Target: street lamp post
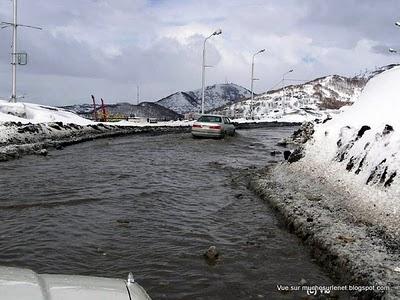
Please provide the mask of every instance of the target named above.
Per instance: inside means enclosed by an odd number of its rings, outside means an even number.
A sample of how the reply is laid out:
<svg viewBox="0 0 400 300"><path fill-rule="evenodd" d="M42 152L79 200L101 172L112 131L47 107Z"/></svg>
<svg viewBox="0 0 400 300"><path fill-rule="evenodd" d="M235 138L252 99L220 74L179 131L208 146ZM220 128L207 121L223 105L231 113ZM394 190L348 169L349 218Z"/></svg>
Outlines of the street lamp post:
<svg viewBox="0 0 400 300"><path fill-rule="evenodd" d="M391 53L397 54L398 52L398 50L391 48L390 48L387 50ZM394 25L400 27L400 22L398 21L394 23Z"/></svg>
<svg viewBox="0 0 400 300"><path fill-rule="evenodd" d="M13 22L0 22L0 29L5 28L11 26L13 30L12 37L12 63L11 61L12 69L12 92L10 102L16 102L17 100L16 90L17 70L17 64L22 65L27 65L27 53L17 53L17 27L25 27L29 28L42 30L42 28L40 27L28 25L20 24L17 23L17 0L13 0Z"/></svg>
<svg viewBox="0 0 400 300"><path fill-rule="evenodd" d="M16 90L16 82L17 62L17 0L14 0L13 3L13 35L12 56L12 89L11 102L15 102L17 101Z"/></svg>
<svg viewBox="0 0 400 300"><path fill-rule="evenodd" d="M205 64L206 54L206 41L213 36L222 34L222 30L220 29L219 29L215 31L209 36L204 40L203 47L203 51L202 70L202 95L201 110L201 114L204 114L204 107L205 89L205 69L206 67L210 67Z"/></svg>
<svg viewBox="0 0 400 300"><path fill-rule="evenodd" d="M250 111L250 116L253 120L254 118L253 108L254 90L253 92L254 81L259 79L254 78L254 62L255 56L263 52L265 52L265 49L261 49L263 50L260 50L254 54L253 53L252 59L251 76L251 94Z"/></svg>
<svg viewBox="0 0 400 300"><path fill-rule="evenodd" d="M293 72L293 69L292 69L287 72L283 74L282 79L282 83L284 87L283 88L283 94L282 99L285 99L284 97L286 97L286 87L284 85L285 76L290 73ZM285 100L282 101L283 107L283 111L285 115L286 112L286 105Z"/></svg>

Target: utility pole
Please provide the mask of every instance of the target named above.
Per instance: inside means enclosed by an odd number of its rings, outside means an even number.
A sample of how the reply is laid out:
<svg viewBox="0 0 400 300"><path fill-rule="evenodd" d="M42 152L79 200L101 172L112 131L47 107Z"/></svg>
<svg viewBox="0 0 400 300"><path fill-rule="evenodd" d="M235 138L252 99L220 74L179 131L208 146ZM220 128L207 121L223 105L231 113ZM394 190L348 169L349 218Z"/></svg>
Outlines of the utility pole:
<svg viewBox="0 0 400 300"><path fill-rule="evenodd" d="M139 84L138 86L137 84L137 106L139 104L140 96Z"/></svg>
<svg viewBox="0 0 400 300"><path fill-rule="evenodd" d="M13 34L12 55L12 93L11 97L10 102L16 102L16 77L17 65L16 67L17 61L17 10L17 0L13 0L13 26L12 24L13 30Z"/></svg>
<svg viewBox="0 0 400 300"><path fill-rule="evenodd" d="M43 29L41 27L31 26L30 25L18 24L17 19L17 0L13 0L13 23L7 22L1 22L1 28L4 28L10 26L13 28L12 51L11 56L12 54L12 92L10 102L17 102L16 87L16 82L17 64L22 65L27 65L27 53L17 53L17 27L26 27L41 30Z"/></svg>
<svg viewBox="0 0 400 300"><path fill-rule="evenodd" d="M293 72L293 69L292 69L287 72L283 74L282 79L283 91L282 102L283 110L283 114L286 114L286 93L285 80L285 76L290 73Z"/></svg>

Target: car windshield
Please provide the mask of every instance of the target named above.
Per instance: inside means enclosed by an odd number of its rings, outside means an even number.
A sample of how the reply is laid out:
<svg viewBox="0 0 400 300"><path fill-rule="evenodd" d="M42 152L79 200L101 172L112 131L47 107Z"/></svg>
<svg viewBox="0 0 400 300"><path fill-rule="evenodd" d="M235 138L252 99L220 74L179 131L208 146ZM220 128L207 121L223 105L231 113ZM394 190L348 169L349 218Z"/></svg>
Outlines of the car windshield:
<svg viewBox="0 0 400 300"><path fill-rule="evenodd" d="M203 122L216 123L220 123L222 122L222 118L217 116L201 116L198 120L198 122Z"/></svg>

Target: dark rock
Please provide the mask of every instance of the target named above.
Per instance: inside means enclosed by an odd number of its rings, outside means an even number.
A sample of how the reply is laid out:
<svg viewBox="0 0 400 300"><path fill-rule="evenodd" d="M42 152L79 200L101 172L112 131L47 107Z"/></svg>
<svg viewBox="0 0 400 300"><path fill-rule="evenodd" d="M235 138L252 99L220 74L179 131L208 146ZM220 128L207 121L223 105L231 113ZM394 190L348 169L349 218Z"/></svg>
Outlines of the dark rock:
<svg viewBox="0 0 400 300"><path fill-rule="evenodd" d="M304 154L303 149L299 148L298 148L294 150L290 155L287 160L288 160L289 163L292 163L297 161L304 157Z"/></svg>
<svg viewBox="0 0 400 300"><path fill-rule="evenodd" d="M354 166L354 164L355 158L352 156L349 161L347 165L346 164L346 169L347 171L351 171Z"/></svg>
<svg viewBox="0 0 400 300"><path fill-rule="evenodd" d="M322 123L323 123L323 124L332 119L332 117L328 116L327 115L326 119L324 119Z"/></svg>
<svg viewBox="0 0 400 300"><path fill-rule="evenodd" d="M342 141L343 140L339 139L336 144L338 144L336 145L340 148L342 145Z"/></svg>
<svg viewBox="0 0 400 300"><path fill-rule="evenodd" d="M365 161L367 155L366 153L360 162L358 167L356 171L355 170L355 174L359 174L361 171Z"/></svg>
<svg viewBox="0 0 400 300"><path fill-rule="evenodd" d="M285 150L283 154L284 155L284 159L287 160L288 160L289 156L291 155L291 151L287 150Z"/></svg>
<svg viewBox="0 0 400 300"><path fill-rule="evenodd" d="M309 222L313 222L314 221L312 217L307 217L306 221Z"/></svg>
<svg viewBox="0 0 400 300"><path fill-rule="evenodd" d="M388 166L386 166L382 174L379 182L382 184L385 182L387 174Z"/></svg>
<svg viewBox="0 0 400 300"><path fill-rule="evenodd" d="M390 125L386 124L388 125L385 125L385 127L382 133L384 135L386 135L394 131L394 128Z"/></svg>
<svg viewBox="0 0 400 300"><path fill-rule="evenodd" d="M389 179L385 182L384 187L388 187L393 183L394 179L395 178L397 174L396 171L390 175Z"/></svg>
<svg viewBox="0 0 400 300"><path fill-rule="evenodd" d="M204 257L209 263L213 264L217 261L219 257L219 253L216 247L214 246L210 246L206 252L204 253Z"/></svg>
<svg viewBox="0 0 400 300"><path fill-rule="evenodd" d="M386 161L386 159L384 159L373 169L368 178L366 183L367 185L372 182L372 183L376 183L379 180L382 184L385 180L387 171L387 167L386 165L386 169L384 165Z"/></svg>
<svg viewBox="0 0 400 300"><path fill-rule="evenodd" d="M48 154L48 150L46 149L42 149L38 151L37 150L36 154L42 156L47 156Z"/></svg>
<svg viewBox="0 0 400 300"><path fill-rule="evenodd" d="M54 129L58 130L62 130L62 126L61 128L58 124L54 123L50 123L48 126Z"/></svg>
<svg viewBox="0 0 400 300"><path fill-rule="evenodd" d="M358 139L362 137L366 131L370 130L371 128L370 126L366 125L365 125L361 127L357 134L357 137Z"/></svg>
<svg viewBox="0 0 400 300"><path fill-rule="evenodd" d="M94 124L95 125L90 124L90 125L87 126L92 128L93 128L93 129L98 131L102 131L99 127L98 125Z"/></svg>

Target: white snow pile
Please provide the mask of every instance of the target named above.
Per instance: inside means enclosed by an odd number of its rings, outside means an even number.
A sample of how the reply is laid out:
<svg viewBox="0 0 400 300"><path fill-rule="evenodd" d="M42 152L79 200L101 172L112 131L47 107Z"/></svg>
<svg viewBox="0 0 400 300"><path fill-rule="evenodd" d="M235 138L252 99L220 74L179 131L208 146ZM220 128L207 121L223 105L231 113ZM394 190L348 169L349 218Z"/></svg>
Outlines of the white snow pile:
<svg viewBox="0 0 400 300"><path fill-rule="evenodd" d="M354 209L354 213L386 225L395 229L400 222L400 175L400 67L396 67L380 74L370 80L367 84L356 103L326 123L316 125L313 137L305 146L305 155L303 159L291 166L295 171L306 172L334 185L339 189L349 191L349 201L348 205Z"/></svg>
<svg viewBox="0 0 400 300"><path fill-rule="evenodd" d="M28 103L11 103L5 100L0 100L0 123L11 122L20 122L24 124L30 123L35 124L41 123L56 122L71 123L79 125L86 125L93 124L93 122L89 120L83 118L71 112L58 108L36 104Z"/></svg>

